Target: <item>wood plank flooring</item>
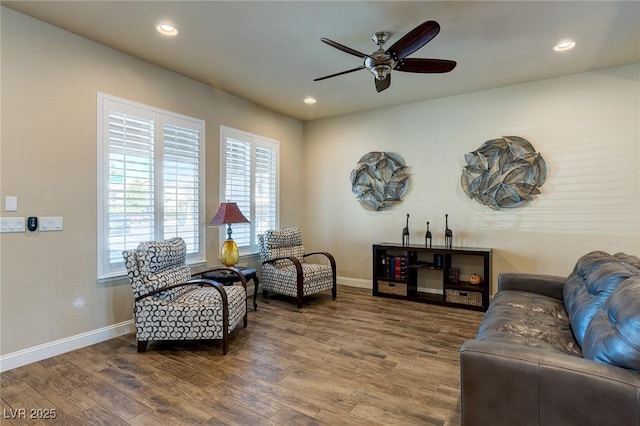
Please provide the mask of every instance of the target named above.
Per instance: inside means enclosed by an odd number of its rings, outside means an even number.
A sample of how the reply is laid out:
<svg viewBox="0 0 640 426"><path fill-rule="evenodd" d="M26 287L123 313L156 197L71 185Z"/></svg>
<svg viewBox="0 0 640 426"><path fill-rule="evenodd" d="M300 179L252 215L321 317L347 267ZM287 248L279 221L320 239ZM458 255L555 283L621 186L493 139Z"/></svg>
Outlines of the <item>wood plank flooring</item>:
<svg viewBox="0 0 640 426"><path fill-rule="evenodd" d="M258 297L258 311L249 310L249 327L232 332L228 355L222 356L220 342L184 342L150 343L146 353L137 354L134 333L2 373L0 393L3 425L41 424L46 425L422 425L460 425L459 374L459 348L463 341L474 337L484 313L374 297L369 290L339 286L337 301L332 301L329 293L309 297L299 311L293 299ZM31 415L42 416L54 408L56 419L30 419Z"/></svg>

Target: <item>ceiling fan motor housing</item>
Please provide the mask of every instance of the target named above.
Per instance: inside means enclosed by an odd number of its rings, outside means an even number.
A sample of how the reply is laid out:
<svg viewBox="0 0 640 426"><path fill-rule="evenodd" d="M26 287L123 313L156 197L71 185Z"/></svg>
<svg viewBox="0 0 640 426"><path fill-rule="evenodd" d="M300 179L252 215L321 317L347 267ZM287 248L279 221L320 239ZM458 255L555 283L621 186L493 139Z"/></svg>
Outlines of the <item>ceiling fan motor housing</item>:
<svg viewBox="0 0 640 426"><path fill-rule="evenodd" d="M381 51L378 51L370 56L365 57L364 64L367 69L369 69L378 80L384 80L394 67L395 67L396 63L391 56L388 55Z"/></svg>

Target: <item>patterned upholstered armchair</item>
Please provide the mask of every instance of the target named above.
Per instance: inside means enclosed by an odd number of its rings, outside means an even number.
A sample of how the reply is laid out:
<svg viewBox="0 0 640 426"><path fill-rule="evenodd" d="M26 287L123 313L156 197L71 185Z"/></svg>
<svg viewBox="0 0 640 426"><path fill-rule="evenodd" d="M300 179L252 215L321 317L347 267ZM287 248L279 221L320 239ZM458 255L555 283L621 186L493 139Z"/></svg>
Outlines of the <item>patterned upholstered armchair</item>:
<svg viewBox="0 0 640 426"><path fill-rule="evenodd" d="M259 236L260 252L262 263L262 280L263 296L267 296L269 291L275 293L296 297L298 309L303 306L303 297L317 293L328 289L332 289L332 298L336 299L336 264L333 256L326 252L319 252L305 253L302 243L302 232L297 228L287 228L280 230L270 230ZM310 263L304 259L313 255L324 255L328 260L330 265Z"/></svg>
<svg viewBox="0 0 640 426"><path fill-rule="evenodd" d="M145 352L149 340L187 340L210 339L222 340L224 355L228 351L228 334L242 322L245 328L247 324L246 279L239 273L240 285L224 286L214 281L201 279L192 279L190 268L186 264L186 244L180 237L162 241L141 242L136 249L122 252L134 296L134 318L137 332L138 352Z"/></svg>

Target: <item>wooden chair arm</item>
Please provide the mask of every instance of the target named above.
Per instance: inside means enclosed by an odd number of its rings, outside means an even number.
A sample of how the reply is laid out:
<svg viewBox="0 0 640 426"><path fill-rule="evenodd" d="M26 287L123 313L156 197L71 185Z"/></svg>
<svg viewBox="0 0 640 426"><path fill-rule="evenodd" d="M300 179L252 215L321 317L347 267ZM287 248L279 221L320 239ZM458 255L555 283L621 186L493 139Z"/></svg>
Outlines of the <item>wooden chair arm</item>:
<svg viewBox="0 0 640 426"><path fill-rule="evenodd" d="M334 300L337 295L337 273L336 264L334 256L327 252L321 251L319 252L313 252L305 254L304 257L315 255L319 254L327 257L330 263L332 271L332 283L333 281L332 296Z"/></svg>
<svg viewBox="0 0 640 426"><path fill-rule="evenodd" d="M326 257L329 261L333 271L334 271L335 274L336 268L336 264L334 256L328 252L320 251L316 251L318 252L313 252L304 254L303 257L305 257L315 255L322 255Z"/></svg>

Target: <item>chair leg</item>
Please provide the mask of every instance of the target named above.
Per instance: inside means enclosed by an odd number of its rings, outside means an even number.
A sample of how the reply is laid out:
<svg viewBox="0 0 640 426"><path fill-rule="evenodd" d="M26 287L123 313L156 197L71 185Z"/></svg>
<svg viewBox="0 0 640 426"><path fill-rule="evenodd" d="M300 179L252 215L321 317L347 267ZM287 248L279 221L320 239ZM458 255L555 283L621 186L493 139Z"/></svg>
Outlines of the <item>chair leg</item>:
<svg viewBox="0 0 640 426"><path fill-rule="evenodd" d="M332 260L332 279L333 283L332 292L332 299L335 300L337 296L337 273L335 264L335 260Z"/></svg>
<svg viewBox="0 0 640 426"><path fill-rule="evenodd" d="M137 344L137 352L145 352L147 347L147 341L138 341Z"/></svg>
<svg viewBox="0 0 640 426"><path fill-rule="evenodd" d="M229 344L228 340L228 336L225 332L223 339L223 355L226 355L228 351L228 344Z"/></svg>
<svg viewBox="0 0 640 426"><path fill-rule="evenodd" d="M302 268L300 264L296 264L297 280L297 293L296 291L297 297L297 305L298 309L302 308L303 306L304 283L304 277Z"/></svg>

